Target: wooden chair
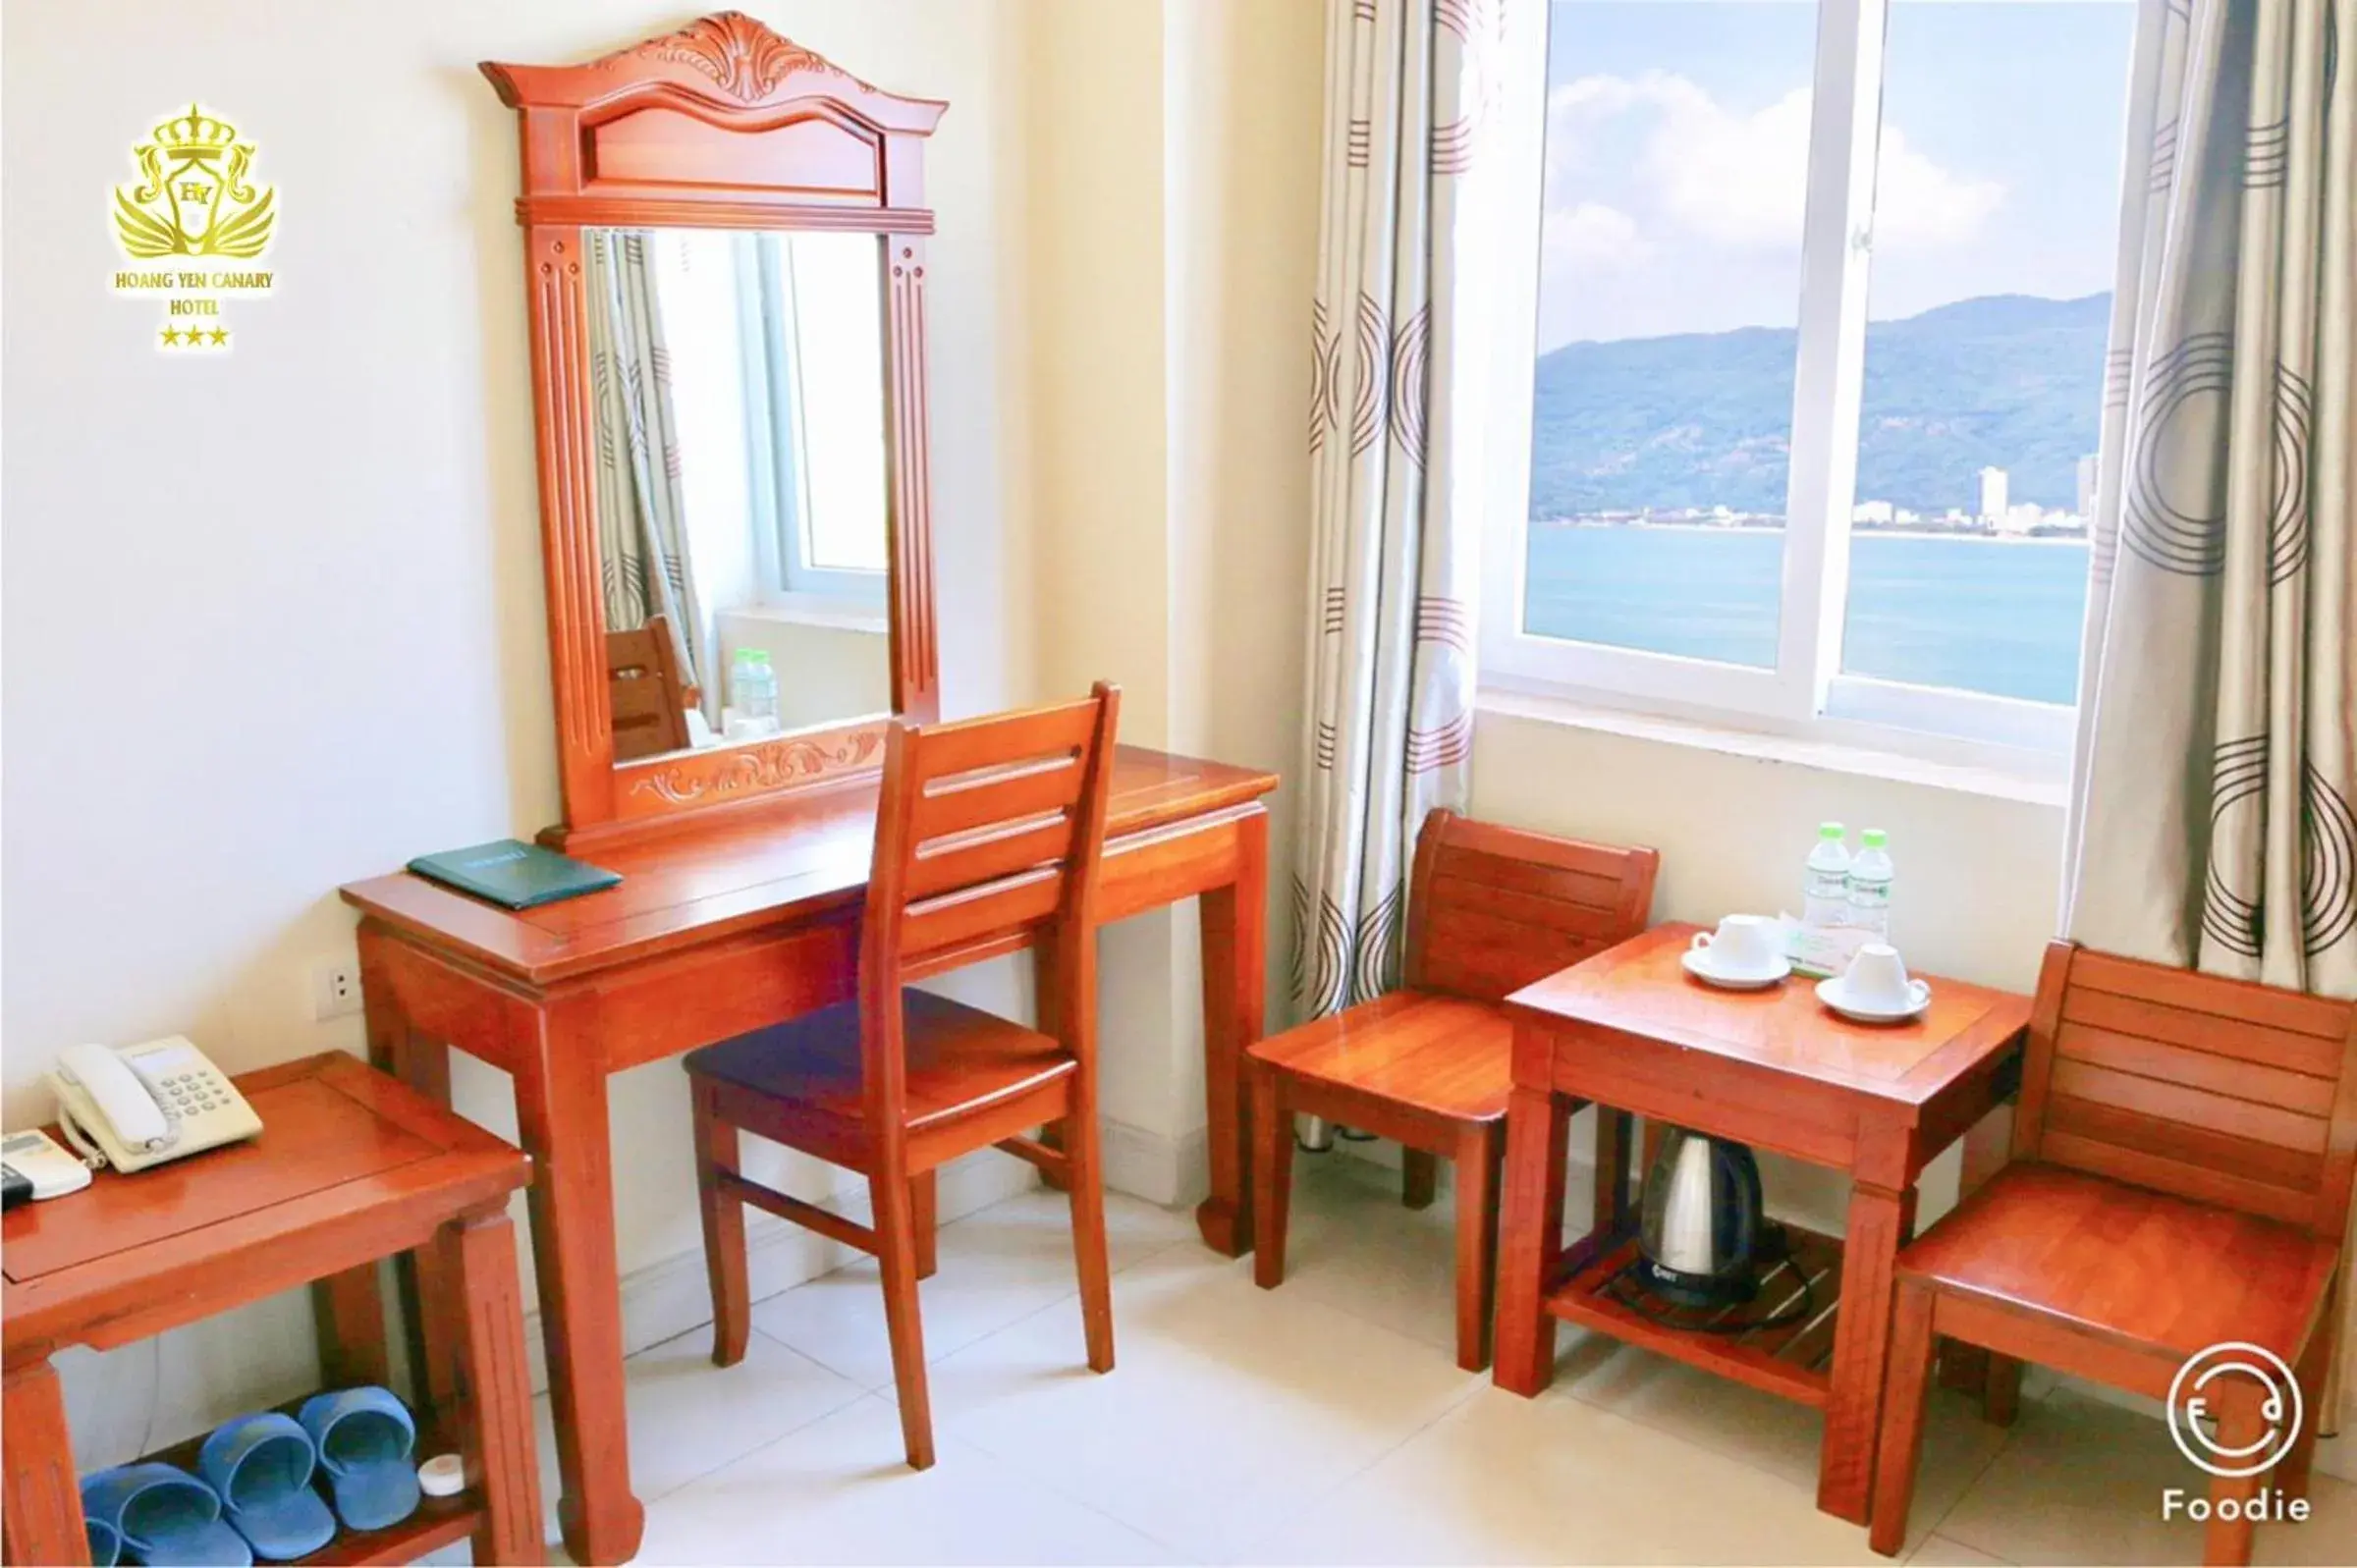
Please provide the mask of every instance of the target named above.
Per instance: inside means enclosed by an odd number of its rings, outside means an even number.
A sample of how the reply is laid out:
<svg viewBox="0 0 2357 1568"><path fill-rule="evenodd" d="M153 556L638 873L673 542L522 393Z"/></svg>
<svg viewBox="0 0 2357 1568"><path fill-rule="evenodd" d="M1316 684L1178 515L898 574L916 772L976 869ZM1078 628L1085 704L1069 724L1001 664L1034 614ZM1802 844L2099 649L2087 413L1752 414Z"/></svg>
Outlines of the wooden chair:
<svg viewBox="0 0 2357 1568"><path fill-rule="evenodd" d="M689 745L685 711L694 699L682 677L678 662L678 645L667 617L652 616L638 628L605 633L615 757L619 761L684 749Z"/></svg>
<svg viewBox="0 0 2357 1568"><path fill-rule="evenodd" d="M2274 1484L2294 1496L2305 1492L2339 1312L2332 1297L2357 1160L2357 1006L2104 954L2059 942L2049 947L2036 999L2011 1163L1901 1253L1870 1534L1875 1550L1894 1554L1904 1537L1922 1437L1927 1377L1938 1335L1991 1351L1984 1397L1991 1420L2011 1421L2023 1360L2163 1399L2193 1354L2231 1340L2257 1345L2295 1369L2308 1414L2297 1441L2274 1468ZM2204 1393L2228 1448L2259 1442L2267 1428L2256 1382L2237 1377L2216 1379ZM2211 1516L2206 1561L2247 1563L2253 1523ZM2213 1480L2213 1502L2253 1495L2259 1476Z"/></svg>
<svg viewBox="0 0 2357 1568"><path fill-rule="evenodd" d="M930 1267L933 1171L949 1160L990 1145L1027 1160L1069 1189L1088 1366L1105 1373L1115 1362L1095 1103L1096 901L1119 697L1101 681L1087 700L993 718L889 731L854 1000L689 1054L701 1210L715 1316L715 1363L732 1366L745 1353L749 1315L742 1204L751 1204L878 1258L908 1465L921 1470L934 1462L916 1281ZM1028 1029L904 983L1039 943L1051 952L1053 1034ZM739 1128L867 1175L874 1211L872 1229L748 1180L739 1168ZM1025 1135L1044 1124L1061 1130L1061 1150Z"/></svg>
<svg viewBox="0 0 2357 1568"><path fill-rule="evenodd" d="M1498 1003L1514 991L1644 930L1660 857L1651 848L1612 848L1477 822L1436 809L1421 827L1408 900L1402 990L1257 1043L1246 1054L1253 1111L1257 1283L1273 1289L1284 1276L1294 1111L1316 1114L1396 1140L1405 1148L1404 1202L1421 1209L1434 1195L1437 1157L1453 1158L1456 1167L1457 1357L1460 1367L1477 1372L1489 1362L1505 1109L1510 1086L1511 1023Z"/></svg>

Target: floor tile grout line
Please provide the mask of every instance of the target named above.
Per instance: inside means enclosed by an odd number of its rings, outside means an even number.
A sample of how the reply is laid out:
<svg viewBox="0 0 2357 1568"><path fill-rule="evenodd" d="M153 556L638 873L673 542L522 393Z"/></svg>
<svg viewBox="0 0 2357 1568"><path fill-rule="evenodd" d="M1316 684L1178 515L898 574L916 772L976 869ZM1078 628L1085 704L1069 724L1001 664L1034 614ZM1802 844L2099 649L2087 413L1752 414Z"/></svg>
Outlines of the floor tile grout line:
<svg viewBox="0 0 2357 1568"><path fill-rule="evenodd" d="M1060 1477L1036 1475L1022 1467L1014 1455L1006 1454L982 1439L967 1434L958 1439L1031 1479L1061 1497L1103 1514L1185 1560L1193 1555L1136 1523L1108 1512L1063 1485ZM1464 1389L1453 1395L1398 1442L1383 1450L1383 1456L1431 1428L1439 1420L1481 1391L1482 1379L1468 1376ZM1181 1236L1127 1267L1133 1269L1183 1247L1204 1245L1196 1238ZM1357 1320L1362 1327L1412 1346L1421 1343L1388 1325ZM964 1356L987 1340L1038 1316L1035 1312L953 1352L952 1356ZM1224 1562L1249 1562L1257 1560L1237 1553L1226 1553L1219 1559ZM1339 1487L1343 1480L1355 1479L1366 1467L1359 1467L1334 1484ZM1224 1258L1214 1250L1211 1256L1230 1266L1242 1260ZM1328 1492L1322 1489L1309 1495L1322 1496Z"/></svg>
<svg viewBox="0 0 2357 1568"><path fill-rule="evenodd" d="M1390 1445L1381 1449L1363 1464L1336 1478L1332 1484L1308 1493L1301 1499L1304 1509L1322 1499L1333 1495L1370 1472L1393 1455L1431 1431L1447 1418L1479 1396L1487 1381L1486 1376L1469 1375L1464 1387L1426 1419ZM1248 1563L1262 1560L1247 1553L1229 1560Z"/></svg>
<svg viewBox="0 0 2357 1568"><path fill-rule="evenodd" d="M1925 1541L1941 1535L1946 1522L1956 1513L2016 1440L2020 1422L2032 1408L2043 1407L2058 1383L2017 1408L2015 1422L2001 1429L2003 1436L1989 1458L1973 1475L1926 1533ZM1945 1538L1968 1548L2009 1563L2013 1561L1971 1541L1950 1536Z"/></svg>
<svg viewBox="0 0 2357 1568"><path fill-rule="evenodd" d="M1043 1313L1064 1305L1079 1295L1076 1282L1049 1301L936 1356L928 1355L926 1362L928 1372L942 1361L963 1354L986 1341ZM752 1330L811 1361L840 1377L857 1383L863 1392L873 1393L892 1386L895 1380L890 1372L878 1381L866 1382L864 1374L842 1369L763 1328L755 1317L750 1325ZM1127 1264L1109 1270L1109 1277L1118 1277L1181 1246L1187 1245L1195 1238L1179 1237L1153 1247ZM828 1277L838 1270L798 1283L764 1300L772 1300ZM976 1216L987 1211L975 1211ZM880 1297L877 1310L881 1312Z"/></svg>
<svg viewBox="0 0 2357 1568"><path fill-rule="evenodd" d="M850 1385L851 1391L849 1397L774 1434L753 1447L684 1479L655 1492L636 1491L637 1499L643 1507L671 1495L774 1445L817 1423L850 1408L872 1391L859 1386L856 1381L795 1347L762 1334L773 1344L845 1383ZM693 1327L672 1339L682 1338L696 1331ZM673 1341L667 1339L658 1343L667 1344Z"/></svg>

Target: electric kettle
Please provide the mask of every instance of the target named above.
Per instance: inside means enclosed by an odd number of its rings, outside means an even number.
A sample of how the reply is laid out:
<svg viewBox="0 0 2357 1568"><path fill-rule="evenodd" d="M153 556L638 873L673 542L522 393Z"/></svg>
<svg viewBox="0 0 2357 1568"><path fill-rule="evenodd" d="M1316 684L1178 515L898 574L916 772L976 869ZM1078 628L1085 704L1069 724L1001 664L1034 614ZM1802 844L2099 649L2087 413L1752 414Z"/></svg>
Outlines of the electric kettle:
<svg viewBox="0 0 2357 1568"><path fill-rule="evenodd" d="M1718 1306L1749 1301L1758 1291L1755 1265L1762 1248L1765 1225L1761 1180L1756 1160L1747 1146L1673 1127L1668 1130L1644 1185L1637 1275L1642 1286L1666 1301L1688 1307Z"/></svg>

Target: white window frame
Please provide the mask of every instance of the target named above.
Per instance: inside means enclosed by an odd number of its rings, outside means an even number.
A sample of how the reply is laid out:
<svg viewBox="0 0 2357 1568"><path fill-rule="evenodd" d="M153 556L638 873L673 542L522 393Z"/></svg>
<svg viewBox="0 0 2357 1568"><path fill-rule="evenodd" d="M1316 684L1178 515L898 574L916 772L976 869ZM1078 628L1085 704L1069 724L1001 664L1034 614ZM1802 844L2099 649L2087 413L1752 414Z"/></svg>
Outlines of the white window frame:
<svg viewBox="0 0 2357 1568"><path fill-rule="evenodd" d="M1549 0L1509 0L1500 97L1504 231L1490 250L1496 316L1489 383L1480 657L1483 687L1791 736L2042 779L2064 775L2076 730L2075 708L1841 674L1865 339L1887 0L1819 0L1789 463L1776 667L1767 669L1529 634L1522 629L1544 173L1549 25Z"/></svg>

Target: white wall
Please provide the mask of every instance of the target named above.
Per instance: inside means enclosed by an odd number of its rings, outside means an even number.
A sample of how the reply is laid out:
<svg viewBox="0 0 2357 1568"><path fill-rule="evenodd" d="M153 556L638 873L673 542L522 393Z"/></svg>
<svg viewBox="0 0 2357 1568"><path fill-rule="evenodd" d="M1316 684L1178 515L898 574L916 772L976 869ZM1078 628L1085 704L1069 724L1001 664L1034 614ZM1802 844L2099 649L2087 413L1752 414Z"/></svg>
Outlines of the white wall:
<svg viewBox="0 0 2357 1568"><path fill-rule="evenodd" d="M1301 703L1299 614L1307 564L1306 352L1314 263L1322 18L1319 6L1259 0L1044 0L1030 9L1032 381L1034 417L1038 673L1043 691L1074 691L1101 676L1123 682L1124 740L1280 770L1294 765ZM1190 905L1141 916L1106 934L1101 998L1109 1164L1124 1148L1160 1152L1170 1179L1155 1182L1141 1157L1136 1190L1168 1202L1199 1191L1203 1117L1197 925ZM1276 804L1280 835L1290 814L1282 794Z"/></svg>
<svg viewBox="0 0 2357 1568"><path fill-rule="evenodd" d="M46 1116L37 1075L65 1044L186 1031L232 1071L360 1041L357 1019L311 1020L309 969L350 950L351 920L333 890L431 849L537 828L556 819L512 117L474 70L476 60L581 61L694 14L638 0L411 0L395 4L12 0L4 15L5 269L4 698L8 741L0 833L7 1125ZM978 0L765 0L749 9L868 80L953 103L927 161L939 225L930 271L936 528L948 710L982 711L1028 695L1027 431L1009 340L1019 333L1021 72L1005 10ZM111 297L110 187L131 177L130 147L193 95L230 117L260 148L254 175L280 187L275 297L230 307L236 351L224 359L157 355L158 305ZM114 1458L310 1381L302 1303L293 1300L165 1344L169 1386L149 1423L149 1348L69 1361L67 1380L84 1459ZM615 1080L622 1266L632 1271L698 1247L681 1074L666 1062ZM481 1069L461 1073L460 1108L512 1133L503 1084Z"/></svg>

